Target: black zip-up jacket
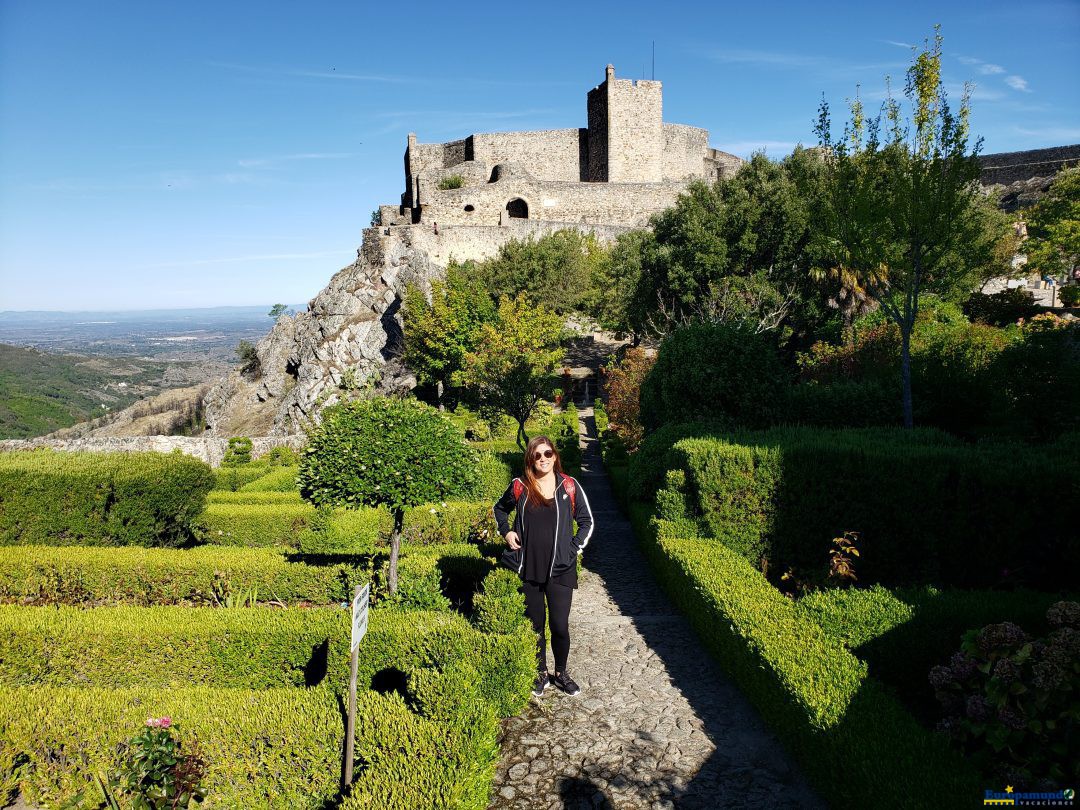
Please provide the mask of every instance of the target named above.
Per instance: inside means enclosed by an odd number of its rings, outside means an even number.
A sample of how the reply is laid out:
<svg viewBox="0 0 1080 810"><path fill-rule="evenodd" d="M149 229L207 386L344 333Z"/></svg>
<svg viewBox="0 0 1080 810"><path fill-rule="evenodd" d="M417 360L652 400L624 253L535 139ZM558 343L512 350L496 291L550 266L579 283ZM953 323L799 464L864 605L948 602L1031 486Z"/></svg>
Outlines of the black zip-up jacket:
<svg viewBox="0 0 1080 810"><path fill-rule="evenodd" d="M553 554L549 569L549 576L557 576L568 571L576 566L576 558L586 547L593 531L593 517L585 491L576 479L563 475L560 479L554 494L554 503L556 510L556 535ZM519 576L524 569L525 556L528 552L524 527L525 504L528 498L528 487L524 486L520 499L514 499L513 481L492 509L500 533L504 538L512 530L518 534L522 552L518 569ZM571 514L571 499L563 486L567 480L573 480L575 488L574 508ZM513 509L515 513L513 525L508 522L509 514ZM578 527L577 534L573 533L573 523L576 519Z"/></svg>

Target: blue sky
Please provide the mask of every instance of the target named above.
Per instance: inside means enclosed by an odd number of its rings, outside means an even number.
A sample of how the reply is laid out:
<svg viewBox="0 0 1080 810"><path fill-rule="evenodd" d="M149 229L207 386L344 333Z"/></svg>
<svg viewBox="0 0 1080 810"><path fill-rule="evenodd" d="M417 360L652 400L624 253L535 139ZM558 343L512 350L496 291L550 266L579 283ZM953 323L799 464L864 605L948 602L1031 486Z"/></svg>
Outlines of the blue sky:
<svg viewBox="0 0 1080 810"><path fill-rule="evenodd" d="M712 145L745 156L760 148L779 158L797 142L813 143L812 123L822 92L834 105L834 123L843 120L841 107L861 83L863 99L880 100L887 74L901 87L912 43L921 43L940 22L945 40L944 78L957 97L964 81L974 81L973 130L985 139L984 153L1080 143L1080 2L753 3L549 3L195 2L0 0L0 309L119 309L307 302L352 258L374 207L397 201L403 188L402 156L408 131L431 143L475 132L584 126L586 91L601 81L608 61L622 77L649 77L652 41L656 43L656 77L665 83L665 121L708 127Z"/></svg>

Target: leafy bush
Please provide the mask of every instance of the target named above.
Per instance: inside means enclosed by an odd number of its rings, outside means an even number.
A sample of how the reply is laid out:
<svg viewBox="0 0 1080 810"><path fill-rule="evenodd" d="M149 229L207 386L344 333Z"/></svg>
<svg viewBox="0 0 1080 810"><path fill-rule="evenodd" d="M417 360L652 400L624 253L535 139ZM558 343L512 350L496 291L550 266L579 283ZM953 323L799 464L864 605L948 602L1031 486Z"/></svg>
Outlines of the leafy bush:
<svg viewBox="0 0 1080 810"><path fill-rule="evenodd" d="M609 427L609 421L605 406L603 402L599 397L594 400L593 412L594 410L594 420L596 427L598 438L602 440Z"/></svg>
<svg viewBox="0 0 1080 810"><path fill-rule="evenodd" d="M1060 300L1063 306L1068 307L1075 307L1080 305L1080 285L1073 284L1061 287L1059 293Z"/></svg>
<svg viewBox="0 0 1080 810"><path fill-rule="evenodd" d="M491 452L480 452L479 457L478 473L480 478L478 498L483 501L496 501L505 490L513 476L510 467L503 459Z"/></svg>
<svg viewBox="0 0 1080 810"><path fill-rule="evenodd" d="M264 463L270 466L294 467L299 465L300 459L300 455L290 447L285 445L280 445L273 448L260 456L258 460L260 463Z"/></svg>
<svg viewBox="0 0 1080 810"><path fill-rule="evenodd" d="M186 810L193 801L200 803L206 798L206 790L201 785L207 766L195 745L189 745L185 752L182 745L173 735L178 729L169 716L159 718L148 718L143 728L126 745L126 754L116 786L133 799L133 807L139 810Z"/></svg>
<svg viewBox="0 0 1080 810"><path fill-rule="evenodd" d="M778 415L778 407L787 381L774 344L769 337L732 324L697 324L680 328L666 337L661 345L655 364L648 374L641 388L641 421L648 432L665 424L707 419L726 419L736 426L768 426Z"/></svg>
<svg viewBox="0 0 1080 810"><path fill-rule="evenodd" d="M1010 622L992 624L965 634L960 651L953 655L948 666L935 666L928 676L946 715L938 727L987 772L993 772L1004 780L1032 786L1037 790L1055 790L1075 775L1074 766L1080 759L1080 746L1075 727L1080 708L1076 687L1080 674L1080 603L1059 601L1048 609L1047 618L1054 629L1046 639L1033 639L1017 625Z"/></svg>
<svg viewBox="0 0 1080 810"><path fill-rule="evenodd" d="M215 480L214 491L237 491L247 484L267 474L267 466L257 463L247 465L235 467L221 467L213 471Z"/></svg>
<svg viewBox="0 0 1080 810"><path fill-rule="evenodd" d="M648 354L642 348L629 348L620 363L608 366L607 379L608 406L610 413L610 427L616 433L627 450L631 452L637 449L645 435L640 416L640 405L641 387L655 362L655 357Z"/></svg>
<svg viewBox="0 0 1080 810"><path fill-rule="evenodd" d="M334 683L342 681L348 660L348 614L339 608L305 609L254 609L232 610L180 607L43 608L0 606L0 636L6 653L0 663L0 684L12 686L34 684L105 686L181 686L192 683L248 689L313 685L329 675Z"/></svg>
<svg viewBox="0 0 1080 810"><path fill-rule="evenodd" d="M579 413L576 407L571 402L559 413L554 416L549 426L547 434L555 445L560 457L563 467L569 475L579 475L583 456L580 446L579 425Z"/></svg>
<svg viewBox="0 0 1080 810"><path fill-rule="evenodd" d="M1020 319L1030 318L1040 310L1034 303L1034 294L1022 288L1016 287L989 294L974 292L962 306L965 315L973 321L994 326L1002 326L1015 323Z"/></svg>
<svg viewBox="0 0 1080 810"><path fill-rule="evenodd" d="M277 503L259 504L209 503L200 519L200 537L208 544L230 546L297 548L301 534L315 515L315 509L308 503Z"/></svg>
<svg viewBox="0 0 1080 810"><path fill-rule="evenodd" d="M121 549L24 547L11 547L0 556L0 602L28 605L131 606L175 605L206 605L215 601L215 592L257 591L264 600L272 599L288 604L302 602L322 605L341 602L351 594L351 585L362 580L360 571L342 564L315 566L287 562L277 550L204 547L185 550L126 548Z"/></svg>
<svg viewBox="0 0 1080 810"><path fill-rule="evenodd" d="M452 174L442 178L436 187L440 190L449 190L462 188L465 184L464 178L458 174Z"/></svg>
<svg viewBox="0 0 1080 810"><path fill-rule="evenodd" d="M297 492L298 466L279 466L271 468L265 475L242 486L239 491L246 492Z"/></svg>
<svg viewBox="0 0 1080 810"><path fill-rule="evenodd" d="M466 446L461 432L434 409L412 400L373 399L355 401L325 409L321 423L312 433L298 476L301 495L314 504L352 507L385 505L393 511L470 494L477 488L477 454Z"/></svg>
<svg viewBox="0 0 1080 810"><path fill-rule="evenodd" d="M795 385L788 389L785 401L785 421L799 425L829 428L854 428L898 426L902 424L899 378L891 381L874 379L866 380L842 380L830 383L806 382Z"/></svg>
<svg viewBox="0 0 1080 810"><path fill-rule="evenodd" d="M336 509L321 506L313 515L307 527L297 538L297 548L303 554L318 555L371 554L378 548L391 530L391 516L387 510L371 508L353 509Z"/></svg>
<svg viewBox="0 0 1080 810"><path fill-rule="evenodd" d="M137 453L66 453L44 450L0 454L0 544L179 546L191 541L193 523L203 509L205 498L214 480L209 467L200 461L180 454Z"/></svg>
<svg viewBox="0 0 1080 810"><path fill-rule="evenodd" d="M251 462L253 443L251 439L247 437L232 437L228 439L227 448L222 461L222 466L229 467L237 467Z"/></svg>
<svg viewBox="0 0 1080 810"><path fill-rule="evenodd" d="M658 489L663 485L668 467L665 464L667 454L675 443L684 438L702 436L714 436L723 434L728 427L727 423L715 421L665 425L647 436L636 453L631 456L628 492L630 498L642 503L651 504Z"/></svg>

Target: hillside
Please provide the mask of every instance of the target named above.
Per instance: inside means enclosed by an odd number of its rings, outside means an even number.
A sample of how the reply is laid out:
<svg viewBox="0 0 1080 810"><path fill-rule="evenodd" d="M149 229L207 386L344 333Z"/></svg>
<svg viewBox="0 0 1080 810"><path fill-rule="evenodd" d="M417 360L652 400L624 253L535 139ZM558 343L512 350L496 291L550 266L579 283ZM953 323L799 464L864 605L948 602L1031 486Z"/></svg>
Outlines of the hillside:
<svg viewBox="0 0 1080 810"><path fill-rule="evenodd" d="M52 354L35 349L0 344L0 438L27 438L46 434L79 422L123 409L143 398L157 394L176 383L169 380L166 370L177 363L133 357L113 358Z"/></svg>

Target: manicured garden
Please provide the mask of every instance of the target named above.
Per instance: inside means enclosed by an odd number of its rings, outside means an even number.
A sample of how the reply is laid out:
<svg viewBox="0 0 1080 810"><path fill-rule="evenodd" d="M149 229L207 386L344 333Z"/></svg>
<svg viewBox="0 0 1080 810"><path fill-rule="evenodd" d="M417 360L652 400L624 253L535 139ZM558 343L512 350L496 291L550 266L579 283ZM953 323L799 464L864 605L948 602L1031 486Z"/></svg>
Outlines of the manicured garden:
<svg viewBox="0 0 1080 810"><path fill-rule="evenodd" d="M447 419L421 408L416 418L464 453L461 485L439 489L450 467L434 456L432 484L411 487L440 497L429 504L362 498L343 506L325 485L319 506L301 497L297 478L316 487L311 455L282 450L252 462L240 451L217 471L182 455L25 452L0 455L0 536L5 545L0 562L0 797L7 802L17 794L35 806L133 806L139 750L160 738L179 752L159 776L181 803L203 794L204 807L486 807L496 762L498 720L522 710L535 674L535 638L526 621L516 576L496 567L489 505L509 482L510 470L493 449L512 457L513 438L489 435L471 448L462 441L463 410ZM372 616L359 650L359 688L353 785L343 788L344 720L349 670L349 613L342 607L363 583L371 586ZM399 455L400 469L423 473L416 461Z"/></svg>

